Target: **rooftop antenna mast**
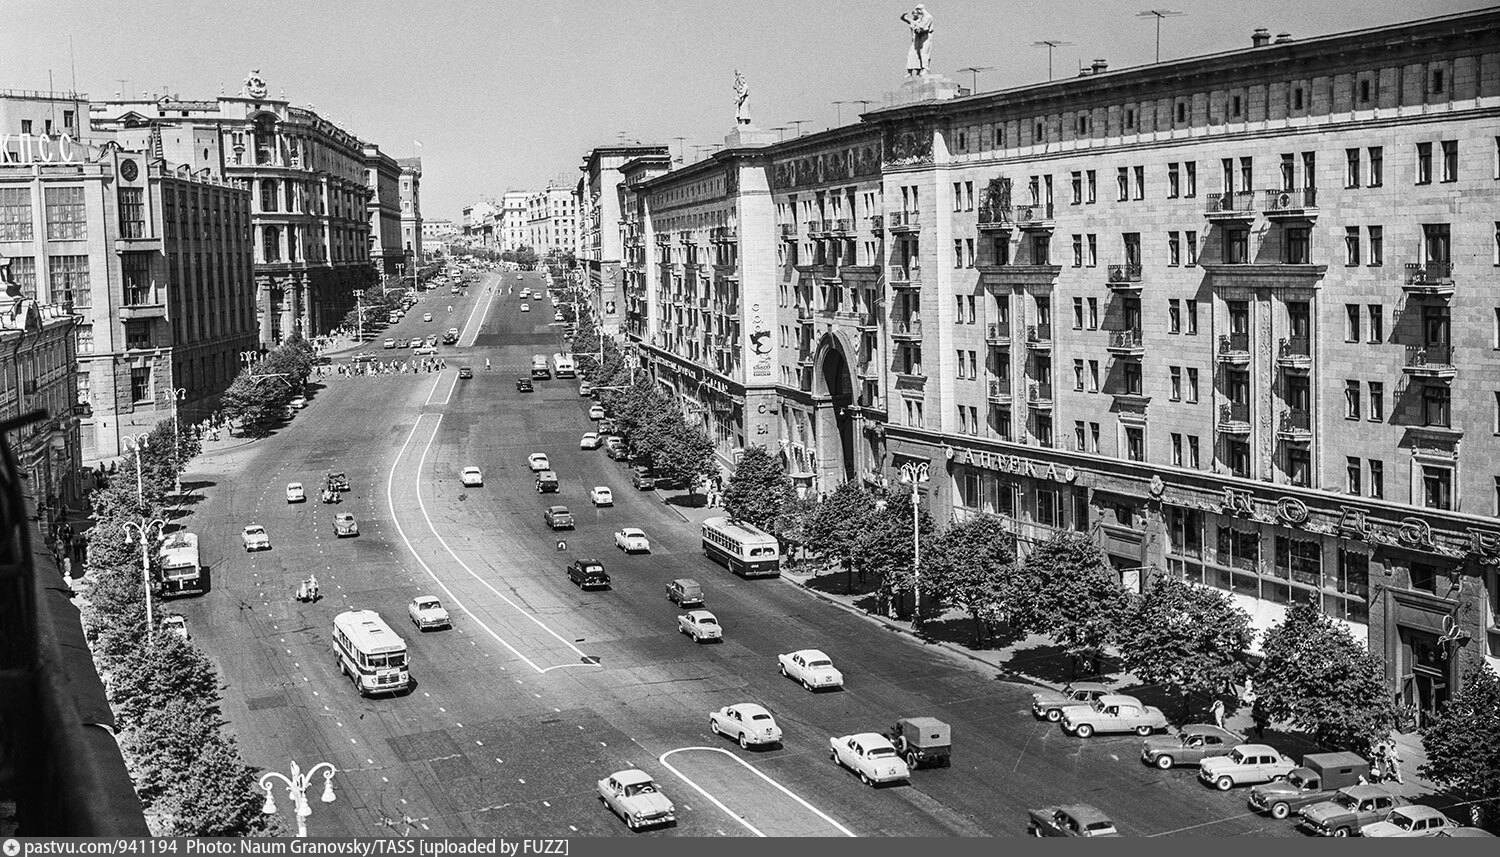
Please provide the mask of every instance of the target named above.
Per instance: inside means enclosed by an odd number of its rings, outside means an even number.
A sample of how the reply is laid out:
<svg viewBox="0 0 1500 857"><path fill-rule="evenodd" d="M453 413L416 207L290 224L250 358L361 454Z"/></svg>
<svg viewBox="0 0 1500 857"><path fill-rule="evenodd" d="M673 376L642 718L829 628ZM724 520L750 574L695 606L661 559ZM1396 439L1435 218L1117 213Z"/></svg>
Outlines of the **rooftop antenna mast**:
<svg viewBox="0 0 1500 857"><path fill-rule="evenodd" d="M790 129L791 126L787 125L779 126L770 129L779 132L779 141L784 141L785 131Z"/></svg>
<svg viewBox="0 0 1500 857"><path fill-rule="evenodd" d="M791 124L796 126L796 134L799 138L802 134L801 129L801 124L809 124L814 120L788 120Z"/></svg>
<svg viewBox="0 0 1500 857"><path fill-rule="evenodd" d="M977 92L977 74L982 71L993 70L994 67L967 67L957 70L960 72L967 72L971 73L971 94Z"/></svg>
<svg viewBox="0 0 1500 857"><path fill-rule="evenodd" d="M1052 40L1040 40L1032 43L1032 46L1037 47L1045 46L1048 50L1048 81L1053 80L1053 52L1056 48L1064 46L1071 46L1076 44L1068 41Z"/></svg>
<svg viewBox="0 0 1500 857"><path fill-rule="evenodd" d="M836 106L837 126L842 126L841 110L843 105L847 104L856 103L851 101L838 100L830 102Z"/></svg>
<svg viewBox="0 0 1500 857"><path fill-rule="evenodd" d="M683 141L690 138L684 136L678 136L673 138L679 143L679 154L677 160L678 163L685 163L683 152Z"/></svg>
<svg viewBox="0 0 1500 857"><path fill-rule="evenodd" d="M1160 45L1161 23L1162 19L1169 17L1176 17L1185 15L1185 12L1166 10L1156 10L1154 9L1137 13L1136 17L1141 18L1154 18L1156 30L1155 63L1160 63Z"/></svg>

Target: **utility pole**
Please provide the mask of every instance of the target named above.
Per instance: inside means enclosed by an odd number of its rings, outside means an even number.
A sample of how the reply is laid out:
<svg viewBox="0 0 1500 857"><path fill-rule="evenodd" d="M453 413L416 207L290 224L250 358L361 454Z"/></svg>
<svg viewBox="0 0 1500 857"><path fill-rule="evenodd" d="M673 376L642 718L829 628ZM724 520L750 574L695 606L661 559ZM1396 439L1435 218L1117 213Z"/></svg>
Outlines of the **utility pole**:
<svg viewBox="0 0 1500 857"><path fill-rule="evenodd" d="M363 342L362 332L363 314L362 300L363 290L354 290L357 302L357 340Z"/></svg>
<svg viewBox="0 0 1500 857"><path fill-rule="evenodd" d="M1055 48L1065 46L1071 46L1075 43L1065 41L1055 40L1042 40L1031 43L1035 47L1045 46L1048 50L1048 79L1050 82L1053 78L1053 52Z"/></svg>
<svg viewBox="0 0 1500 857"><path fill-rule="evenodd" d="M1155 62L1160 63L1160 48L1161 22L1163 18L1183 16L1184 12L1165 10L1150 10L1137 13L1136 18L1154 18L1156 31L1155 48Z"/></svg>
<svg viewBox="0 0 1500 857"><path fill-rule="evenodd" d="M957 70L960 72L971 72L971 94L977 92L977 74L982 71L993 70L994 67L967 67Z"/></svg>

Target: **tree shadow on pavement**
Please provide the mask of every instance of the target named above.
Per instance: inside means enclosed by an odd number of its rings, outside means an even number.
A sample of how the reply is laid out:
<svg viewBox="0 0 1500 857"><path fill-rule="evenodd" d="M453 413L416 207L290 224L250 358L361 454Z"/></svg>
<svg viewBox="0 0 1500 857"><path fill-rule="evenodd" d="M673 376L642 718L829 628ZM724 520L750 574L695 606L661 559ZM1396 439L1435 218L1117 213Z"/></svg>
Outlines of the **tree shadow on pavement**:
<svg viewBox="0 0 1500 857"><path fill-rule="evenodd" d="M680 494L667 495L664 502L670 505L686 508L706 508L707 504L707 499L706 495L700 494L690 494L684 493Z"/></svg>
<svg viewBox="0 0 1500 857"><path fill-rule="evenodd" d="M1075 681L1098 681L1111 684L1116 680L1106 671L1116 666L1106 660L1097 672L1092 670L1084 671L1077 658L1062 647L1051 643L1044 643L1039 645L1016 649L1012 657L1002 665L1002 669L1014 675L1047 683L1060 685Z"/></svg>
<svg viewBox="0 0 1500 857"><path fill-rule="evenodd" d="M921 626L923 636L930 641L953 644L975 651L1002 649L1023 639L1026 635L1006 625L980 626L977 630L975 619L966 615L949 615L944 617L924 619Z"/></svg>

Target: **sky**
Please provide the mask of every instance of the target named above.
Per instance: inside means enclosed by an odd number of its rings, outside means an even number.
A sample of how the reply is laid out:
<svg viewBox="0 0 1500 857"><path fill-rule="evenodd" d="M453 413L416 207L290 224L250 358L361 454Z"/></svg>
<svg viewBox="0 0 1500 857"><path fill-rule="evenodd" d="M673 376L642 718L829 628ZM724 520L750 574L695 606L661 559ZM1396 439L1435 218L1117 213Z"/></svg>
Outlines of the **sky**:
<svg viewBox="0 0 1500 857"><path fill-rule="evenodd" d="M0 89L49 89L73 89L103 100L121 91L205 98L237 93L248 71L257 68L272 94L316 111L395 157L423 157L423 216L458 219L463 205L513 189L537 189L554 177L576 182L581 157L594 146L636 141L665 144L692 163L734 128L734 71L741 70L749 82L751 116L760 128L800 125L803 133L857 120L859 98L876 103L903 80L909 35L899 17L911 4L881 0L561 0L527 4L508 0L129 0L0 0ZM1046 81L1048 50L1034 41L1073 42L1052 51L1055 77L1070 77L1095 58L1106 58L1112 70L1154 62L1156 18L1136 16L1151 8L1185 13L1161 20L1161 59L1168 60L1246 47L1257 26L1303 38L1483 8L1494 0L1138 0L931 0L925 4L935 20L931 69L969 87L974 75L959 68L992 66L977 75L980 92Z"/></svg>

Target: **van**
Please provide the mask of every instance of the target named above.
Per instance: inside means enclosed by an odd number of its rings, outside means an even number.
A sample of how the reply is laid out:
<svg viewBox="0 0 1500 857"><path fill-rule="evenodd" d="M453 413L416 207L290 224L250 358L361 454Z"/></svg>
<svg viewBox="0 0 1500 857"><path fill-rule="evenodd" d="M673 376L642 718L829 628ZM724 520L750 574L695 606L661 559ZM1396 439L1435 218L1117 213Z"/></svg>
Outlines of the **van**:
<svg viewBox="0 0 1500 857"><path fill-rule="evenodd" d="M666 585L666 593L669 600L680 607L697 606L703 606L704 600L701 585L695 580L691 578L679 578L673 580Z"/></svg>
<svg viewBox="0 0 1500 857"><path fill-rule="evenodd" d="M551 375L547 356L539 354L532 357L531 374L533 378L542 379L549 379Z"/></svg>
<svg viewBox="0 0 1500 857"><path fill-rule="evenodd" d="M558 477L554 471L546 470L538 473L536 479L536 489L538 493L555 493L560 490Z"/></svg>
<svg viewBox="0 0 1500 857"><path fill-rule="evenodd" d="M1370 763L1353 752L1334 752L1305 755L1301 766L1292 770L1285 780L1254 786L1249 796L1248 805L1254 811L1267 813L1278 819L1285 818L1293 812L1307 806L1331 799L1337 790L1359 784L1362 779L1367 780L1370 772Z"/></svg>

